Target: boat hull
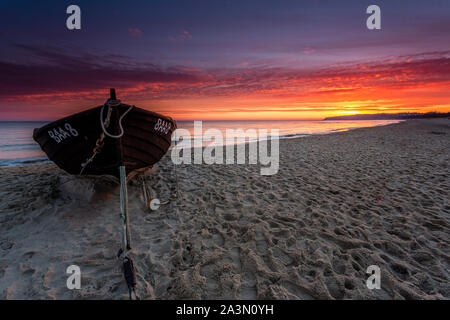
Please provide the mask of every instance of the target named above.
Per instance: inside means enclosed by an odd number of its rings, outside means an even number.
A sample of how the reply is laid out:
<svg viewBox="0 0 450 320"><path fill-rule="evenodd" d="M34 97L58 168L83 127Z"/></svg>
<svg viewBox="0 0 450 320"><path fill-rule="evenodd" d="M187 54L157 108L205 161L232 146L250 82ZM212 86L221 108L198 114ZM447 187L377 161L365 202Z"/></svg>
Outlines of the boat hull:
<svg viewBox="0 0 450 320"><path fill-rule="evenodd" d="M121 133L119 119L124 114L121 124L123 128L123 135L119 138L113 138L106 135L102 141L101 138L103 131L100 120L102 106L97 107L63 118L34 130L33 137L50 159L60 168L71 174L96 175L108 175L119 176L119 167L124 165L128 173L141 168L150 166L158 162L168 150L171 144L171 136L176 127L176 122L171 118L133 106L129 112L130 105L121 104L117 106L112 106L110 122L106 130L112 135L117 135ZM94 154L94 150L97 145L102 146L97 148L97 152L91 162L87 162ZM104 106L103 122L106 118L108 107Z"/></svg>

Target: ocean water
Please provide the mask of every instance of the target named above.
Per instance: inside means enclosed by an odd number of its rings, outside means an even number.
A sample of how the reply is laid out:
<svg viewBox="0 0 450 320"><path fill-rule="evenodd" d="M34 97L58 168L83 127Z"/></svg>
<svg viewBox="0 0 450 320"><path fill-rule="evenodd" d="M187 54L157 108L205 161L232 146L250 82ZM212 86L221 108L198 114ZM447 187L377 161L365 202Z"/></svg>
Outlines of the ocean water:
<svg viewBox="0 0 450 320"><path fill-rule="evenodd" d="M28 164L43 162L47 161L47 157L45 155L40 149L39 145L32 139L33 129L43 126L46 122L0 122L0 166Z"/></svg>
<svg viewBox="0 0 450 320"><path fill-rule="evenodd" d="M236 134L232 136L226 134L227 129L241 130L255 129L256 133L260 129L268 129L269 136L274 133L270 130L279 129L279 138L290 138L344 131L364 127L370 127L400 122L396 120L364 120L316 121L305 121L301 120L289 121L202 121L202 130L205 132L210 129L216 129L222 132L224 138L223 144L235 143ZM43 126L47 122L0 122L0 166L8 166L28 164L45 162L49 160L40 149L39 145L32 139L33 129ZM209 141L204 141L206 134L202 139L201 135L195 135L194 125L194 121L178 121L178 127L190 131L192 141L203 139L202 145L206 145L212 143ZM247 141L253 141L258 139L258 136L250 136Z"/></svg>

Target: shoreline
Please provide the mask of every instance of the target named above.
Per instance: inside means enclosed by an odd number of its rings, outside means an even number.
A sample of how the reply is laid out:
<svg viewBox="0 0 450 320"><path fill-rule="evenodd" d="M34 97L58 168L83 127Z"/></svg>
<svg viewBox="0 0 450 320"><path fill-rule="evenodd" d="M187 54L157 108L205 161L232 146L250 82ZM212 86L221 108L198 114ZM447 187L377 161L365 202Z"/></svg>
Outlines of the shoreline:
<svg viewBox="0 0 450 320"><path fill-rule="evenodd" d="M40 157L15 158L7 159L9 158L0 159L0 167L12 167L26 165L30 165L50 163L52 162L44 155ZM291 139L302 138L319 135L324 135L337 133L360 129L365 127L356 127L352 128L346 129L341 129L334 131L316 133L306 134L300 134L302 133L284 135L280 136L279 140ZM394 123L376 125L368 128L390 125L400 123L408 120L390 120L393 121L398 121ZM234 146L244 144L253 143L257 141L264 141L262 140L255 140L253 141L248 141L241 143L232 143ZM173 149L173 145L169 148L169 152ZM223 144L219 145L224 147L228 144ZM358 120L361 121L372 121L370 120ZM191 147L192 150L198 147ZM39 148L38 147L37 142L35 147ZM270 136L269 136L267 140L270 140ZM205 149L205 146L200 147Z"/></svg>
<svg viewBox="0 0 450 320"><path fill-rule="evenodd" d="M280 169L275 176L260 176L259 165L177 165L181 197L153 212L146 211L140 185L136 179L129 184L129 202L133 253L138 275L138 295L145 299L450 299L450 258L449 179L450 120L435 120L411 120L398 123L305 137L280 140ZM105 180L73 179L49 162L45 164L0 167L0 299L129 299L116 253L120 245L119 188ZM174 168L167 154L148 177L154 196L166 201L175 190ZM82 273L81 290L66 289L66 268L73 264L79 265ZM381 270L381 290L371 290L366 287L366 267L377 264Z"/></svg>

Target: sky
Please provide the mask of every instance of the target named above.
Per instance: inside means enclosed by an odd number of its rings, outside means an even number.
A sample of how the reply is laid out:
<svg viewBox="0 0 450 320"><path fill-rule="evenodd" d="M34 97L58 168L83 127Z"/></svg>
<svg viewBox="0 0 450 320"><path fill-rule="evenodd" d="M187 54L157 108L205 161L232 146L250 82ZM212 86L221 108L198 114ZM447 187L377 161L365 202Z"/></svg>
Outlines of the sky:
<svg viewBox="0 0 450 320"><path fill-rule="evenodd" d="M89 1L45 1L0 0L0 7L0 121L52 120L103 104L108 96L110 87L116 87L118 96L123 102L171 116L178 120L289 119L321 119L330 116L365 113L450 111L450 0L343 1L227 0ZM381 10L381 30L369 30L366 26L367 6L377 4ZM67 7L74 4L81 8L81 30L70 30L66 27Z"/></svg>

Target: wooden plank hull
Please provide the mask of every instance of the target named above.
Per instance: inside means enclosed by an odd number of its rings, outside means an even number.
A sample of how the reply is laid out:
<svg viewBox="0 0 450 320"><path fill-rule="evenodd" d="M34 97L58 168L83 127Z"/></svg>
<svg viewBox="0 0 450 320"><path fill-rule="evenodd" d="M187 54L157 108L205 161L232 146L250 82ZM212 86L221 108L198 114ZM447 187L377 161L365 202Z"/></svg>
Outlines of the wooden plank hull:
<svg viewBox="0 0 450 320"><path fill-rule="evenodd" d="M91 162L87 164L82 173L84 175L101 175L106 174L119 177L119 166L124 165L128 173L140 168L147 167L156 163L164 156L171 144L171 136L176 127L176 122L171 118L149 111L134 106L123 118L122 125L124 133L121 138L112 138L105 135L104 144ZM100 121L100 114L102 105L61 119L34 130L33 137L50 159L60 168L71 174L78 175L82 169L82 164L92 157L96 143L103 132ZM120 133L119 118L129 109L131 105L122 104L112 107L110 123L106 131L115 136ZM108 107L104 106L103 120L105 119Z"/></svg>

